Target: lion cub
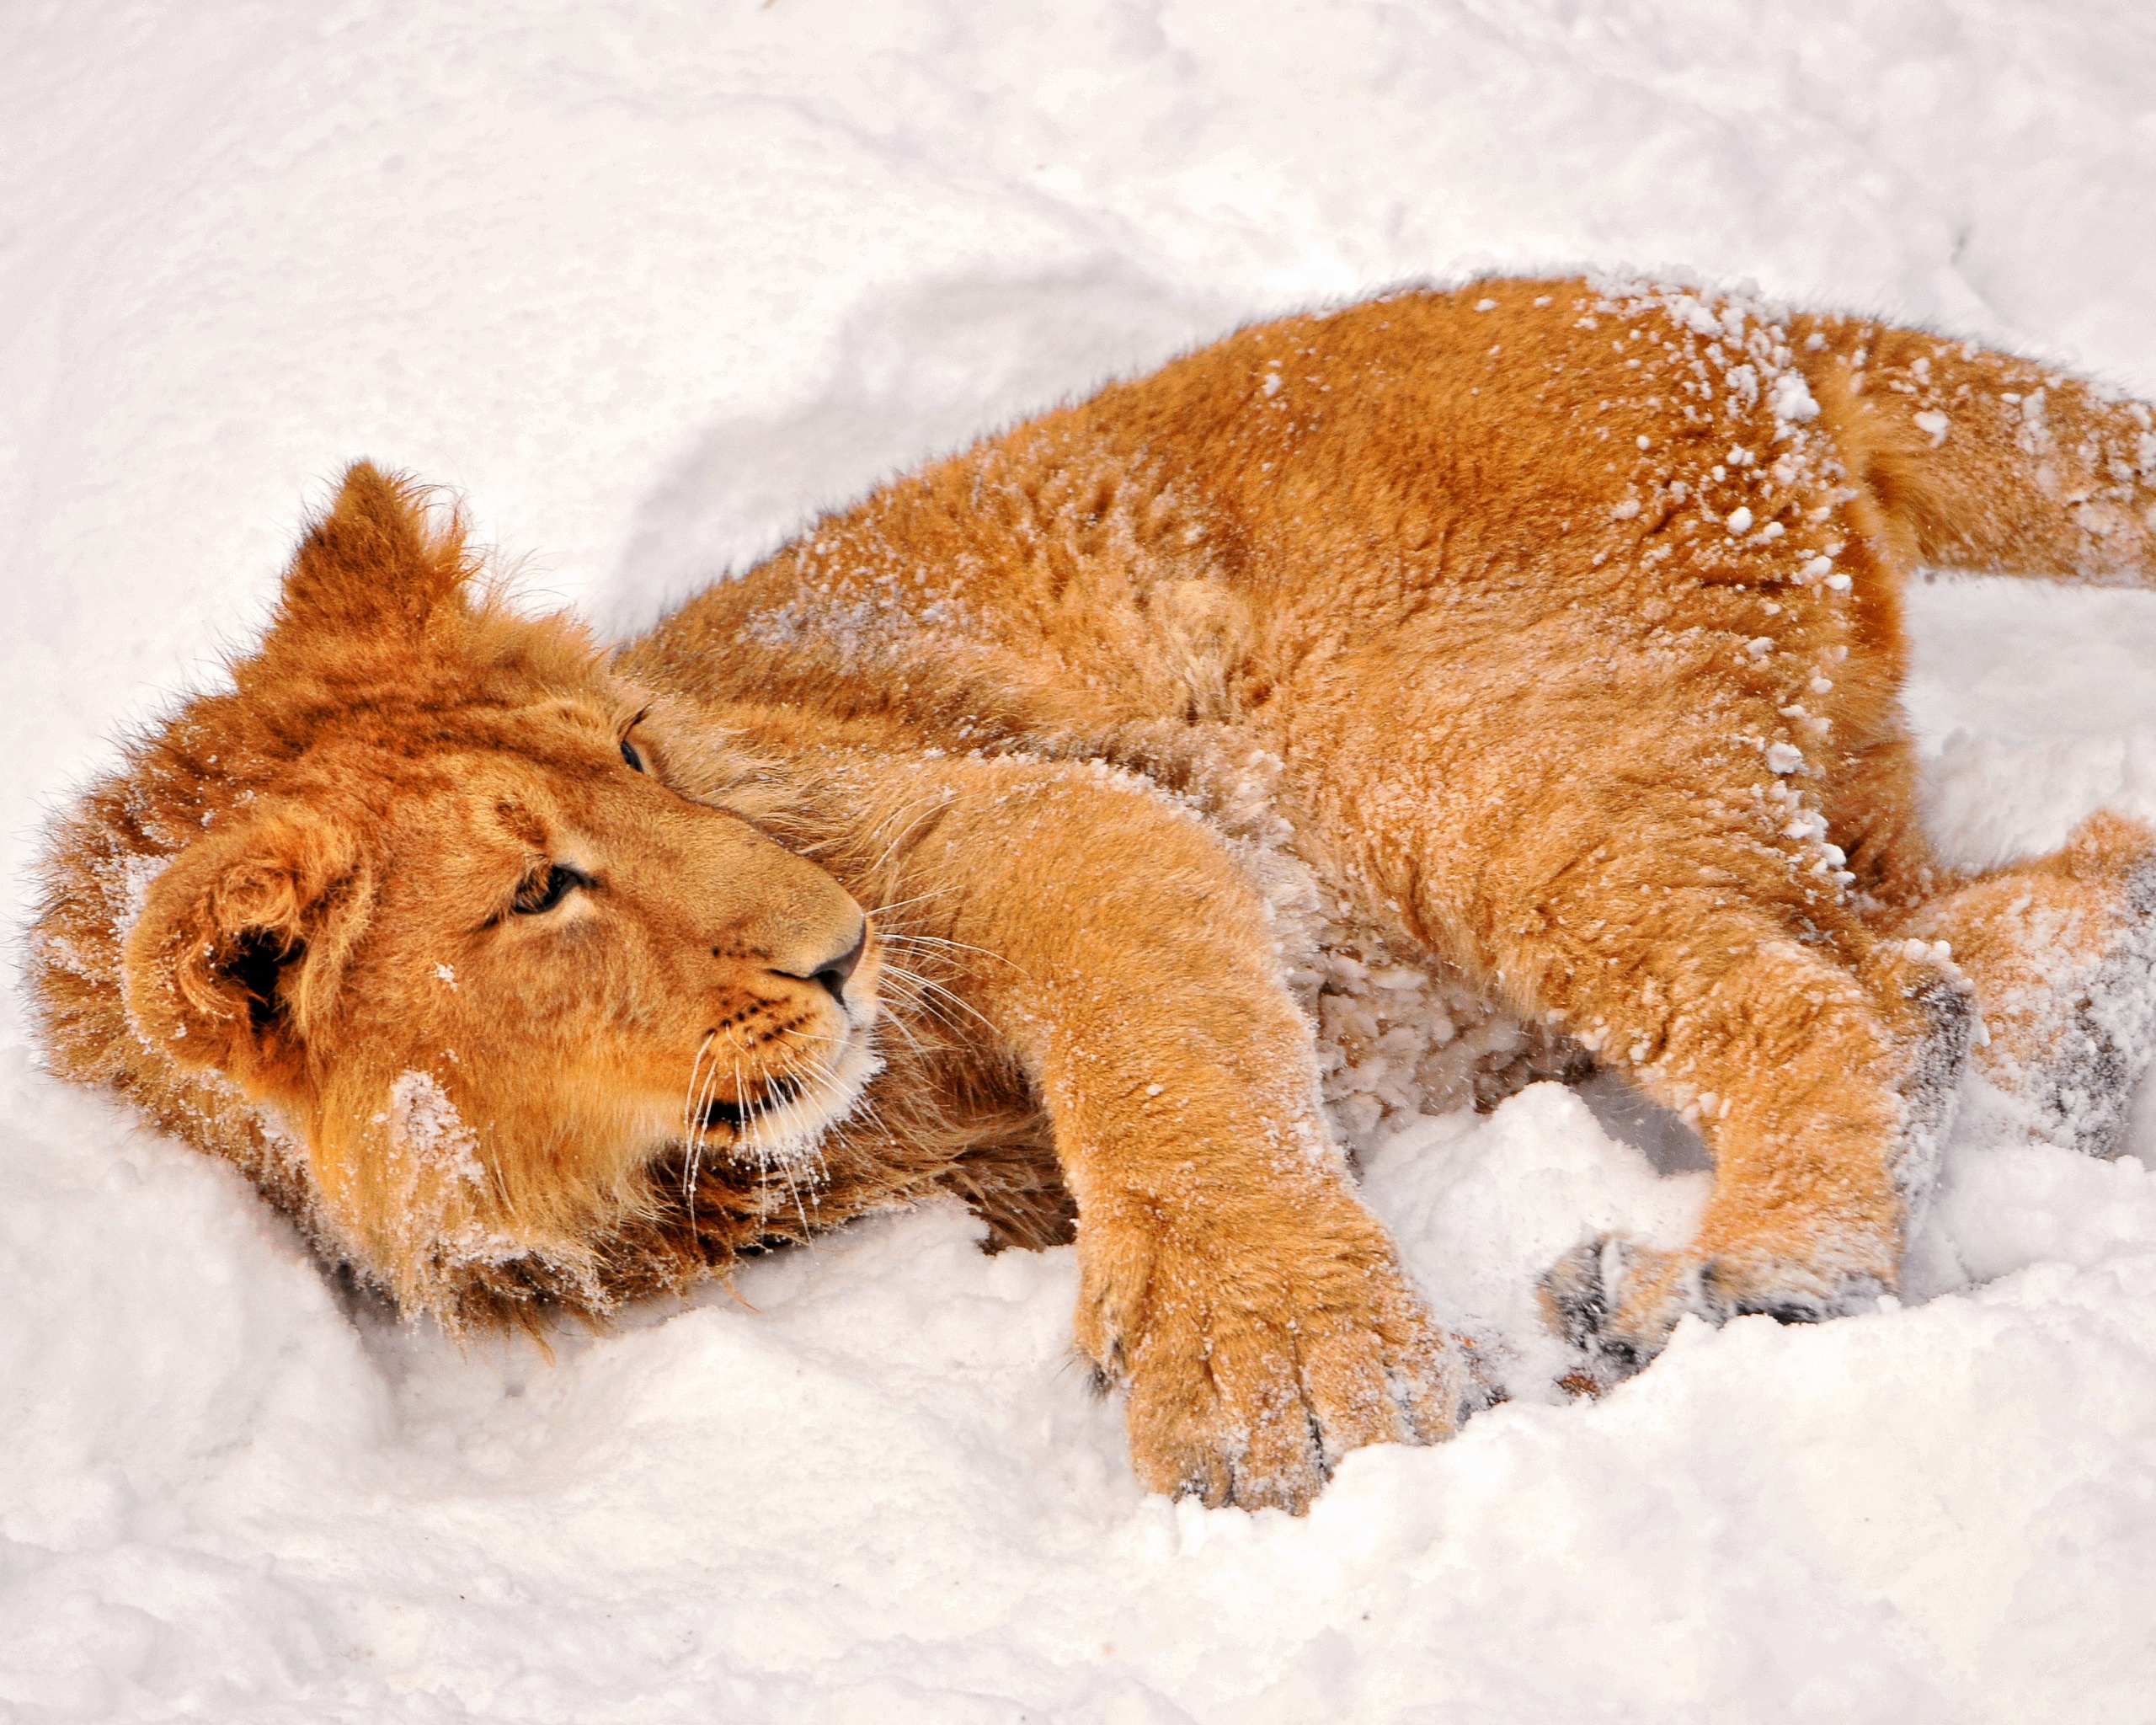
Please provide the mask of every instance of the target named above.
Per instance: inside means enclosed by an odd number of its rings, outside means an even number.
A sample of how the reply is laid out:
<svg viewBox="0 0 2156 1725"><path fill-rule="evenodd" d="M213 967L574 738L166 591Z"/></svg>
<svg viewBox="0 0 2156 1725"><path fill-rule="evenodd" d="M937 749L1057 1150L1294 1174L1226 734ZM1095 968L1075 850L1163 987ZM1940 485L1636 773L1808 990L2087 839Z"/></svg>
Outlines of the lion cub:
<svg viewBox="0 0 2156 1725"><path fill-rule="evenodd" d="M1898 585L1919 564L2127 581L2156 574L2156 444L2149 412L2030 364L1916 333L1650 284L1564 280L1412 292L1257 328L883 488L610 656L574 621L513 612L417 489L362 463L301 546L261 649L130 751L54 835L32 968L51 1060L243 1168L360 1279L451 1325L538 1323L726 1272L739 1253L937 1188L960 1191L1019 1241L1076 1227L1080 1348L1127 1396L1134 1464L1155 1489L1299 1510L1353 1447L1443 1438L1481 1396L1468 1352L1434 1323L1350 1178L1313 1033L1322 977L1384 961L1482 995L1531 1028L1491 1048L1519 1079L1604 1062L1696 1122L1716 1162L1711 1205L1683 1252L1590 1241L1550 1270L1545 1297L1597 1383L1650 1359L1682 1314L1822 1318L1889 1290L1983 1012L1983 1074L2027 1130L2104 1148L2150 1049L2151 834L2100 815L2059 856L1970 881L1926 853L1903 717ZM1445 1038L1369 1022L1396 1100L1477 1080Z"/></svg>

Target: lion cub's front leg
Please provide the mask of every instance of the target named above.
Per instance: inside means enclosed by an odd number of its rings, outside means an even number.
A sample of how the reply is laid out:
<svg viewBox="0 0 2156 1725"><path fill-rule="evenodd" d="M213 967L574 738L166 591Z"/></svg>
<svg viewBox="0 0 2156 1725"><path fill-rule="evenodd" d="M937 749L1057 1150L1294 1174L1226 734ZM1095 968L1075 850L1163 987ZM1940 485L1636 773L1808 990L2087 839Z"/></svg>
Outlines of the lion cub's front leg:
<svg viewBox="0 0 2156 1725"><path fill-rule="evenodd" d="M1277 978L1277 953L1263 906L1209 830L1151 792L1086 768L976 761L953 765L950 803L909 871L925 886L948 883L953 939L984 954L964 975L966 999L1008 1039L1049 1112L1065 1176L1077 1201L1082 1282L1076 1341L1109 1380L1126 1385L1134 1462L1147 1486L1219 1503L1303 1509L1344 1452L1370 1442L1433 1440L1449 1434L1474 1386L1461 1349L1437 1328L1405 1276L1386 1231L1359 1203L1320 1112L1310 1029Z"/></svg>
<svg viewBox="0 0 2156 1725"><path fill-rule="evenodd" d="M1109 1379L1126 1383L1133 1461L1147 1486L1168 1494L1194 1493L1213 1506L1305 1508L1345 1452L1372 1442L1431 1442L1450 1434L1474 1386L1460 1349L1437 1329L1404 1278L1385 1233L1342 1187L1310 1185L1296 1194L1269 1194L1262 1200L1157 1206L1144 1196L1097 1205L1093 1220L1081 1214L1079 1241L1083 1275L1075 1337Z"/></svg>

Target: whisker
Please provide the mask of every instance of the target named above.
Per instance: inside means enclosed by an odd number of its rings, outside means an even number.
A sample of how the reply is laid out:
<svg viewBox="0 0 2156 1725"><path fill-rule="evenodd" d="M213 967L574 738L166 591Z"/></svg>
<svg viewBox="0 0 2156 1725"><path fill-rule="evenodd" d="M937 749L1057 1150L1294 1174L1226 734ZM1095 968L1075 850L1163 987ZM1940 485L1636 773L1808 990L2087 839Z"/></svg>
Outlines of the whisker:
<svg viewBox="0 0 2156 1725"><path fill-rule="evenodd" d="M691 1130L686 1135L684 1173L684 1191L689 1204L691 1226L694 1223L696 1195L700 1178L702 1155L704 1146L702 1114L711 1087L716 1081L716 1062L698 1092L696 1100L696 1114Z"/></svg>
<svg viewBox="0 0 2156 1725"><path fill-rule="evenodd" d="M691 1238L695 1236L697 1185L702 1146L702 1135L699 1130L702 1103L701 1076L706 1055L717 1038L716 1028L708 1031L698 1046L684 1104L683 1132L686 1149L682 1193L687 1210Z"/></svg>
<svg viewBox="0 0 2156 1725"><path fill-rule="evenodd" d="M878 904L873 907L872 914L878 920L879 925L894 911L947 895L950 889L934 889L910 897Z"/></svg>
<svg viewBox="0 0 2156 1725"><path fill-rule="evenodd" d="M917 991L908 995L894 1003L894 1016L911 1015L921 1024L935 1024L946 1030L956 1031L958 1028L937 1004Z"/></svg>
<svg viewBox="0 0 2156 1725"><path fill-rule="evenodd" d="M889 861L891 856L923 820L948 807L953 798L948 791L937 791L922 798L921 810L894 837L873 864L863 873L872 877L879 873ZM871 841L889 821L878 825L869 836Z"/></svg>
<svg viewBox="0 0 2156 1725"><path fill-rule="evenodd" d="M926 1059L933 1052L914 1032L911 1027L902 1018L894 1014L886 1013L883 1022L892 1025L898 1033L905 1038L911 1049L918 1055Z"/></svg>
<svg viewBox="0 0 2156 1725"><path fill-rule="evenodd" d="M913 817L874 862L857 872L857 879L869 879L879 873L905 836L926 814L947 804L951 798L948 791L938 790L925 793L922 797L898 805L864 831L846 834L834 833L826 837L792 846L801 854L810 857L828 851L842 842L865 846L873 842L896 822Z"/></svg>
<svg viewBox="0 0 2156 1725"><path fill-rule="evenodd" d="M692 1114L692 1105L704 1056L715 1033L708 1033L698 1044L684 1094L681 1110L681 1130L685 1135L688 1132Z"/></svg>
<svg viewBox="0 0 2156 1725"><path fill-rule="evenodd" d="M912 1054L925 1060L951 1053L957 1046L951 1025L910 1006L905 1014L891 1014L886 1019Z"/></svg>
<svg viewBox="0 0 2156 1725"><path fill-rule="evenodd" d="M879 930L879 938L883 944L899 944L912 947L932 947L978 953L1023 972L1023 968L1004 955L969 943L959 942L942 937L899 932L883 933Z"/></svg>
<svg viewBox="0 0 2156 1725"><path fill-rule="evenodd" d="M924 1023L932 1023L955 1033L961 1028L938 1003L931 999L921 987L911 979L906 979L907 991L894 1002L894 1017L905 1013L913 1014Z"/></svg>
<svg viewBox="0 0 2156 1725"><path fill-rule="evenodd" d="M921 992L925 1002L927 998L936 998L946 1001L968 1014L992 1033L996 1030L994 1023L969 1003L945 986L915 972L906 971L896 965L887 965L885 975L897 974L909 981Z"/></svg>
<svg viewBox="0 0 2156 1725"><path fill-rule="evenodd" d="M748 1135L754 1124L753 1115L745 1107L745 1088L737 1050L732 1064L736 1089L736 1097L740 1099L744 1108L742 1122L737 1131L737 1141L743 1148L749 1148ZM759 1220L769 1213L760 1186L758 1191Z"/></svg>
<svg viewBox="0 0 2156 1725"><path fill-rule="evenodd" d="M814 1232L808 1220L806 1205L802 1196L801 1187L796 1178L797 1169L794 1158L780 1158L780 1170L801 1222L804 1243L811 1239ZM781 1062L781 1076L790 1077L797 1076L796 1056L789 1050Z"/></svg>

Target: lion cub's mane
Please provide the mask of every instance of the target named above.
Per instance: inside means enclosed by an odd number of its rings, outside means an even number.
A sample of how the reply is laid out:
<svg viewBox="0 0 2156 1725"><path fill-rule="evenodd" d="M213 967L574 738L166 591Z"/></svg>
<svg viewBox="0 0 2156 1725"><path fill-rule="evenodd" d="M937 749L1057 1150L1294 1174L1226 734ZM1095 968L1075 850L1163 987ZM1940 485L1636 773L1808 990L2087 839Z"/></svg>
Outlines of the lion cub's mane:
<svg viewBox="0 0 2156 1725"><path fill-rule="evenodd" d="M96 782L55 830L42 869L43 904L28 951L31 996L51 1066L61 1077L114 1089L159 1126L235 1164L330 1260L365 1284L375 1279L315 1188L304 1135L216 1069L175 1061L125 986L125 952L152 883L190 845L254 804L276 798L340 805L363 825L371 800L395 795L444 729L484 726L543 701L643 702L615 679L588 630L570 618L520 616L481 574L459 521L403 482L386 481L397 506L428 522L425 632L416 649L385 638L363 646L331 616L281 607L261 654L235 663L231 689L198 695L128 743L120 770ZM811 1167L699 1156L691 1194L686 1153L659 1158L631 1191L568 1194L586 1230L580 1250L504 1251L487 1237L425 1241L394 1292L407 1311L430 1311L452 1329L542 1324L549 1312L598 1320L628 1298L685 1288L751 1252L862 1212L951 1190L988 1216L995 1242L1035 1245L1068 1236L1071 1215L1043 1120L1017 1086L964 1058L937 1006L934 953L906 958L873 1114L827 1133ZM906 895L886 832L845 817L785 762L737 739L676 720L668 752L675 785L689 795L720 796L848 881L871 909ZM348 921L369 915L366 859L335 858ZM341 772L359 751L369 771ZM891 937L905 947L901 907ZM334 733L333 759L314 758Z"/></svg>

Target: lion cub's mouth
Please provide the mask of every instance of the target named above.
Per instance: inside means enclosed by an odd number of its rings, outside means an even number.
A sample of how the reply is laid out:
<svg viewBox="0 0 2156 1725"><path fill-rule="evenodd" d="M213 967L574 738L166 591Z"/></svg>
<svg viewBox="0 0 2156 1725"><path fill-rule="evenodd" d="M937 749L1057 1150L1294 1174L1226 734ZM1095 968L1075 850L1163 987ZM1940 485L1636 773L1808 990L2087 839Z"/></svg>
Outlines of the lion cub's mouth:
<svg viewBox="0 0 2156 1725"><path fill-rule="evenodd" d="M867 1025L852 1029L836 1062L827 1071L809 1079L790 1074L768 1077L755 1094L734 1100L713 1097L705 1101L695 1121L704 1132L725 1132L731 1139L727 1150L767 1163L811 1157L823 1135L851 1113L884 1063L873 1050Z"/></svg>
<svg viewBox="0 0 2156 1725"><path fill-rule="evenodd" d="M768 1082L761 1097L744 1104L714 1097L705 1106L704 1124L707 1130L723 1126L738 1131L759 1115L796 1100L804 1087L799 1080L780 1076Z"/></svg>

